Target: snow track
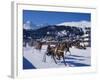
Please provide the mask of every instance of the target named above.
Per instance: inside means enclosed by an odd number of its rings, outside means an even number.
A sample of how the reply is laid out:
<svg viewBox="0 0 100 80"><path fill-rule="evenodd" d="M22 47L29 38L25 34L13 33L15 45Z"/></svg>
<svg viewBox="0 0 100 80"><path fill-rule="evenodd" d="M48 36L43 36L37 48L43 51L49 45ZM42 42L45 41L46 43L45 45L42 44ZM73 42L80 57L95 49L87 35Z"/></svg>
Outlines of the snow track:
<svg viewBox="0 0 100 80"><path fill-rule="evenodd" d="M33 47L28 47L30 46L24 47L23 51L24 49L23 53L24 51L24 56L31 64L32 62L32 65L39 69L42 68L53 68L68 67L77 67L90 66L91 64L91 59L90 54L91 56L90 52L91 54L90 48L89 46L86 50L79 49L72 47L74 48L70 48L71 54L70 56L68 52L65 56L65 59L67 66L65 66L62 59L59 61L57 59L57 64L55 64L54 60L50 57L52 56L46 56L46 62L43 62L43 57L46 51L47 46L45 45L44 44L41 51L37 50Z"/></svg>

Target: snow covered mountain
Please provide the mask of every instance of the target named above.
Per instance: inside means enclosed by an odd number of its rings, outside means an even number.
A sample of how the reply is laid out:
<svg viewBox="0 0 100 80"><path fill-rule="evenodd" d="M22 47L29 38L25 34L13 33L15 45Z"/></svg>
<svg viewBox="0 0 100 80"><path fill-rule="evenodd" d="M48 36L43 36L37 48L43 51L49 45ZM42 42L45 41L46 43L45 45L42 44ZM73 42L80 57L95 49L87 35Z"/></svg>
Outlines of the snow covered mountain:
<svg viewBox="0 0 100 80"><path fill-rule="evenodd" d="M35 30L48 25L49 24L38 24L40 25L34 24L30 21L26 21L23 25L23 29L28 30Z"/></svg>
<svg viewBox="0 0 100 80"><path fill-rule="evenodd" d="M43 24L39 25L33 25L31 22L27 21L24 25L24 27L23 32L24 36L31 37L35 39L38 38L42 38L47 36L51 36L53 38L58 37L56 38L61 38L62 36L62 38L66 37L73 38L77 36L81 36L85 33L87 32L86 28L90 30L91 26L91 22L87 21L73 22L64 22L59 24L53 25L41 25ZM90 32L89 30L88 32Z"/></svg>
<svg viewBox="0 0 100 80"><path fill-rule="evenodd" d="M87 27L91 27L91 22L87 21L79 21L77 22L65 22L58 24L55 25L58 26L69 26L74 27L72 26L76 27L83 28L83 29ZM23 28L27 30L34 29L38 29L49 25L46 24L42 24L38 25L32 24L30 21L26 21L26 23L24 23ZM52 26L51 26L50 28L56 28Z"/></svg>
<svg viewBox="0 0 100 80"><path fill-rule="evenodd" d="M65 26L73 26L83 28L87 27L91 27L91 22L87 21L81 21L77 22L64 22L56 25L60 26L62 25Z"/></svg>

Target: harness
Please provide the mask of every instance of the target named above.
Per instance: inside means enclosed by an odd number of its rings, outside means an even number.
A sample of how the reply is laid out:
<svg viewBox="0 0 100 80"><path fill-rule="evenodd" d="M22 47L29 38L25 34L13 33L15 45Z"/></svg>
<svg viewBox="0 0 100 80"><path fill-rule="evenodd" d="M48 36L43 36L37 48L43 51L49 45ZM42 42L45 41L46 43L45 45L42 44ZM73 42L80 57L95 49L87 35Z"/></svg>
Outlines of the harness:
<svg viewBox="0 0 100 80"><path fill-rule="evenodd" d="M65 52L62 50L58 50L58 52Z"/></svg>
<svg viewBox="0 0 100 80"><path fill-rule="evenodd" d="M58 52L56 51L61 52L65 52L63 50L59 50L56 48L55 47L55 52Z"/></svg>
<svg viewBox="0 0 100 80"><path fill-rule="evenodd" d="M57 48L55 48L55 53L57 50Z"/></svg>

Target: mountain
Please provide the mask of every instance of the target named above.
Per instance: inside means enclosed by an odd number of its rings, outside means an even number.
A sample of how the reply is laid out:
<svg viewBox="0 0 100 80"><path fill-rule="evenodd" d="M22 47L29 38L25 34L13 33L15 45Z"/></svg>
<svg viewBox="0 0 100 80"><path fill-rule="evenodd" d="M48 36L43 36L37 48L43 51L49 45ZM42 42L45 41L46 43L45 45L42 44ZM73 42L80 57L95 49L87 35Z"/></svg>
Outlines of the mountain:
<svg viewBox="0 0 100 80"><path fill-rule="evenodd" d="M73 26L83 28L87 27L91 27L91 22L87 21L80 21L78 22L64 22L56 25L58 25L58 26L62 25L67 26Z"/></svg>
<svg viewBox="0 0 100 80"><path fill-rule="evenodd" d="M27 37L25 38L30 37L34 39L38 39L43 38L48 36L53 38L57 38L56 37L58 38L65 37L74 37L78 35L80 36L84 34L83 30L82 29L82 28L75 27L73 26L74 27L69 26L65 26L59 25L60 26L56 25L47 25L49 26L45 26L38 29L33 30L33 29L26 30L26 29L23 30L24 38Z"/></svg>
<svg viewBox="0 0 100 80"><path fill-rule="evenodd" d="M34 25L30 22L26 22L25 26L24 24L23 32L23 36L24 40L28 40L32 38L33 39L41 39L49 37L56 40L67 39L71 39L72 40L78 38L79 36L83 36L86 32L90 33L91 32L90 28L91 26L89 21L81 21L79 22L64 22L59 24L53 25L42 25L44 24L38 25Z"/></svg>
<svg viewBox="0 0 100 80"><path fill-rule="evenodd" d="M40 24L38 25L34 24L30 21L26 21L23 25L23 29L28 30L33 30L38 29L44 26L47 26L49 24Z"/></svg>
<svg viewBox="0 0 100 80"><path fill-rule="evenodd" d="M90 27L91 27L91 22L87 21L79 21L77 22L65 22L57 24L55 25L58 26L72 26L73 28L73 26L81 28ZM49 25L47 24L43 24L37 25L33 24L29 21L26 21L26 23L24 23L23 28L27 30L32 29L38 29L44 27ZM55 28L53 26L50 28Z"/></svg>

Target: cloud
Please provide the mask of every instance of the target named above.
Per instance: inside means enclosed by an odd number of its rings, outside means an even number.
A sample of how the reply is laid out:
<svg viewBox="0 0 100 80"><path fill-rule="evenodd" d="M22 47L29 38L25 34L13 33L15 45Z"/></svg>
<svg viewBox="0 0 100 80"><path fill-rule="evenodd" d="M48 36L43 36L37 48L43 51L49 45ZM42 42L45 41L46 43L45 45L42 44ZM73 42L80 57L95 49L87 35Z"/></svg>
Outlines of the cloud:
<svg viewBox="0 0 100 80"><path fill-rule="evenodd" d="M32 29L31 24L31 22L30 21L26 21L26 22L27 23L23 24L23 28L27 30L30 29Z"/></svg>

